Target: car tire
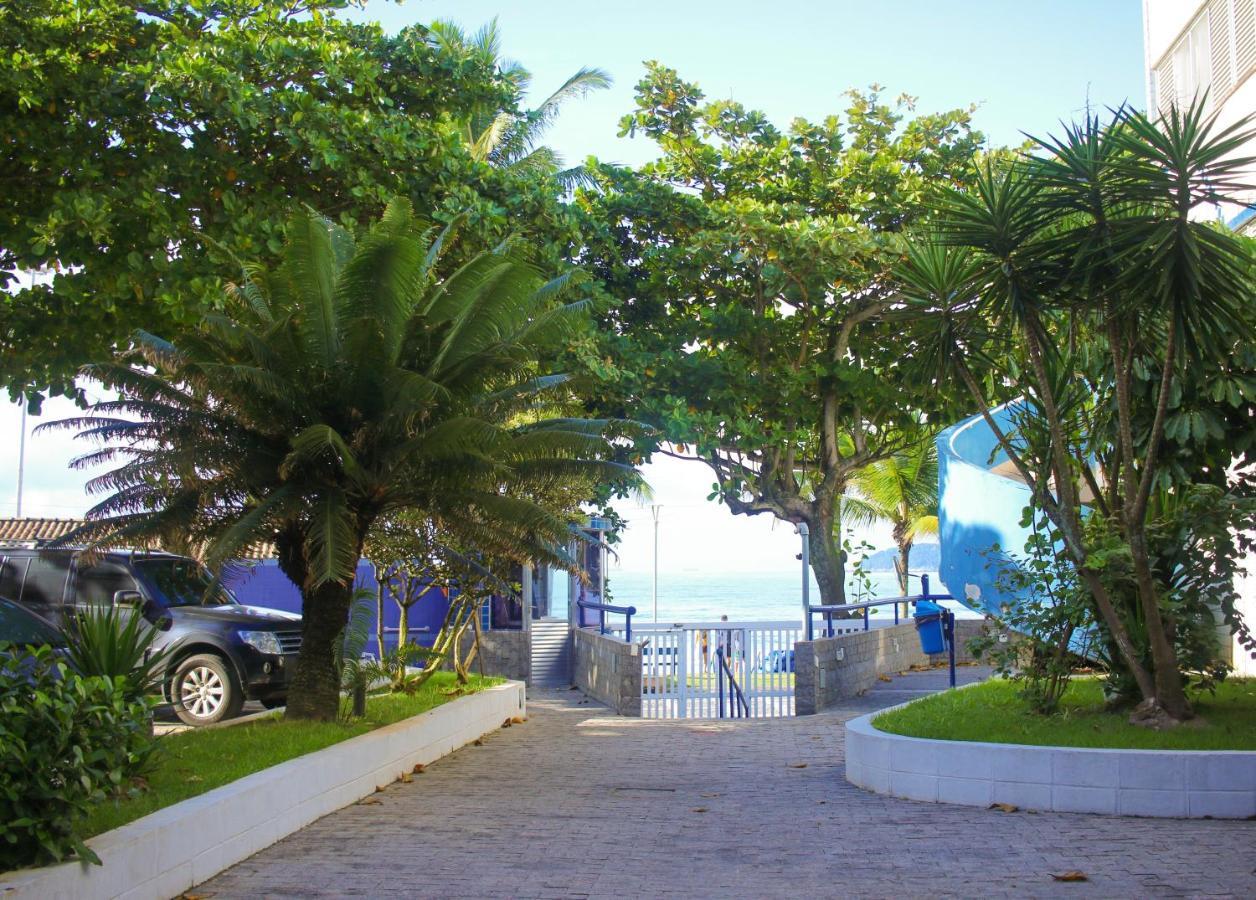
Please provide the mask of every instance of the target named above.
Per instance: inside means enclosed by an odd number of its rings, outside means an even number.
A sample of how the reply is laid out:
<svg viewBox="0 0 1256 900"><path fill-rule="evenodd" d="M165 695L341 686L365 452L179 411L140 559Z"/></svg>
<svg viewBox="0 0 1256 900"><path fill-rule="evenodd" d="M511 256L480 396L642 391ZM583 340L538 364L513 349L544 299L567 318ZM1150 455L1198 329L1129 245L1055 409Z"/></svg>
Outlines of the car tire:
<svg viewBox="0 0 1256 900"><path fill-rule="evenodd" d="M244 701L243 693L227 661L214 654L197 654L180 662L171 683L170 694L175 713L183 723L194 726L208 725L239 715Z"/></svg>

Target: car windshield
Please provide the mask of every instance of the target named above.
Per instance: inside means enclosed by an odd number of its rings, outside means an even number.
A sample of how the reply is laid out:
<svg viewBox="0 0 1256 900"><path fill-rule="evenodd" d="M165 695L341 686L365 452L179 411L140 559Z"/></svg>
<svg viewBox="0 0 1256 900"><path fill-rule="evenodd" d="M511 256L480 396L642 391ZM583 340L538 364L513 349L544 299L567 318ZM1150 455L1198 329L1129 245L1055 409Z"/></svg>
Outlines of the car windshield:
<svg viewBox="0 0 1256 900"><path fill-rule="evenodd" d="M13 602L0 598L0 641L25 646L33 646L47 644L55 647L63 644L64 640L53 627L37 616L23 609Z"/></svg>
<svg viewBox="0 0 1256 900"><path fill-rule="evenodd" d="M206 606L219 606L237 603L234 597L221 583L216 582L211 573L204 567L192 560L179 558L135 560L136 569L167 607Z"/></svg>

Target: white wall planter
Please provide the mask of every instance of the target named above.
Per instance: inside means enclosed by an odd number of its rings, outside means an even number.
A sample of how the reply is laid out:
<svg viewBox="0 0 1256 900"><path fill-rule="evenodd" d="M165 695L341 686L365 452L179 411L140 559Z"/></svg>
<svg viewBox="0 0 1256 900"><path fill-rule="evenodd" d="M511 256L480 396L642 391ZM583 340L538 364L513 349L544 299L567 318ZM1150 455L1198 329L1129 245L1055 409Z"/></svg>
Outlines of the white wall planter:
<svg viewBox="0 0 1256 900"><path fill-rule="evenodd" d="M419 715L280 764L156 812L87 841L104 863L101 867L74 862L0 875L0 897L48 900L91 900L116 898L164 900L178 895L321 817L370 795L419 764L426 765L497 728L507 719L526 714L525 686L520 682L508 682L439 706Z"/></svg>
<svg viewBox="0 0 1256 900"><path fill-rule="evenodd" d="M914 800L983 807L998 802L1033 810L1155 817L1213 818L1246 818L1256 815L1256 751L1173 751L1072 748L922 739L891 734L872 727L871 720L885 710L851 720L846 725L846 779L856 786L881 794Z"/></svg>

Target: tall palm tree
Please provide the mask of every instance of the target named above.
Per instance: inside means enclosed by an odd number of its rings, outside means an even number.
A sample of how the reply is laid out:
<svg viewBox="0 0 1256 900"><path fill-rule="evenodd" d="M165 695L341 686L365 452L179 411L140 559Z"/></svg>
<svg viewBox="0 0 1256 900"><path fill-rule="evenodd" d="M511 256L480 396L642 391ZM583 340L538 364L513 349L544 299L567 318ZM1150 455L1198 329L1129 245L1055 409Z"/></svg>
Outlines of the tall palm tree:
<svg viewBox="0 0 1256 900"><path fill-rule="evenodd" d="M600 68L581 67L534 109L522 111L501 109L484 104L461 123L464 140L475 158L501 168L539 171L553 176L564 188L569 189L587 180L583 166L565 168L561 156L541 142L566 102L612 86L611 76ZM437 47L452 58L471 58L493 67L512 89L517 100L522 99L531 85L532 74L519 63L502 57L500 33L496 17L471 35L455 23L440 19L428 26Z"/></svg>
<svg viewBox="0 0 1256 900"><path fill-rule="evenodd" d="M302 592L304 641L290 685L288 716L330 720L337 714L339 694L333 648L350 610L355 570L373 523L398 510L415 509L442 520L452 539L490 554L564 564L570 519L530 498L567 479L635 479L634 471L609 461L614 422L532 416L541 399L561 390L564 376L537 374L537 355L568 334L584 314L583 304L562 302L573 278L547 281L523 261L505 253L481 253L442 281L435 266L450 235L422 227L405 201L395 201L361 240L312 212L293 216L279 266L269 271L249 266L222 314L209 316L200 331L176 345L141 333L133 349L86 372L118 392L118 401L96 403L87 416L56 423L105 446L78 463L123 462L88 487L110 495L89 513L88 537L113 544L171 532L206 546L207 563L220 565L252 541L274 541L280 566Z"/></svg>
<svg viewBox="0 0 1256 900"><path fill-rule="evenodd" d="M911 548L919 535L936 535L938 531L938 464L936 446L930 437L890 457L873 463L860 470L852 480L851 489L841 499L842 521L867 526L879 522L889 522L898 552L895 567L901 594L909 595L909 569Z"/></svg>

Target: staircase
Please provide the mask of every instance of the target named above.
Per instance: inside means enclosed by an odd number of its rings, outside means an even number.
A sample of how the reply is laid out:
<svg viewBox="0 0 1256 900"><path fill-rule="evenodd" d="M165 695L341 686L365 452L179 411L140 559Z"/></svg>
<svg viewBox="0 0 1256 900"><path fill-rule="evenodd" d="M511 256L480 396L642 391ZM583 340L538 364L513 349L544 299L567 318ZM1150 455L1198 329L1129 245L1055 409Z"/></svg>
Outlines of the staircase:
<svg viewBox="0 0 1256 900"><path fill-rule="evenodd" d="M531 673L530 686L535 687L564 688L571 686L571 642L567 620L548 620L542 619L531 622Z"/></svg>

